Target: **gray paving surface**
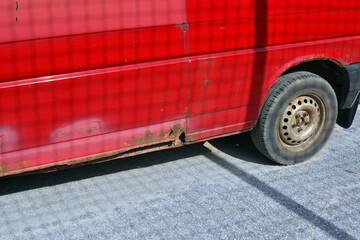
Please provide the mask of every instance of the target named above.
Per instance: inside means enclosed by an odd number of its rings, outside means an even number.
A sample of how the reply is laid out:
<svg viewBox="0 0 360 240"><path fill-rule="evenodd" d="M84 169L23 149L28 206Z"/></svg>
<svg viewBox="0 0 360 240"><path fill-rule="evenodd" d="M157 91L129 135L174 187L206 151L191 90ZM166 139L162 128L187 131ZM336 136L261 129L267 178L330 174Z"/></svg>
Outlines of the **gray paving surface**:
<svg viewBox="0 0 360 240"><path fill-rule="evenodd" d="M360 239L360 114L358 114L353 127L345 131L337 126L331 139L325 148L308 163L289 167L281 167L273 164L258 153L250 141L249 135L245 134L214 140L205 145L199 144L134 157L105 163L60 171L53 173L4 179L0 179L0 239Z"/></svg>

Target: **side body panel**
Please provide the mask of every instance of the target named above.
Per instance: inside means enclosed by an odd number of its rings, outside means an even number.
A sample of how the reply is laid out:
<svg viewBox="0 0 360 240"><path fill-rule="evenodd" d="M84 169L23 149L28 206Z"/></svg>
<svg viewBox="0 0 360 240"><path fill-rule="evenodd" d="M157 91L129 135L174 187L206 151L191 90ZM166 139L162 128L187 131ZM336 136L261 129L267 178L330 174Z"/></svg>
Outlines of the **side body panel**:
<svg viewBox="0 0 360 240"><path fill-rule="evenodd" d="M125 0L121 1L105 0L31 0L24 2L19 0L16 10L14 2L4 1L0 3L0 30L0 136L1 140L0 159L0 175L4 175L51 166L60 163L70 164L126 151L136 147L140 147L178 139L180 134L186 130L186 113L188 64L186 42L187 34L181 26L186 20L185 2L181 0Z"/></svg>
<svg viewBox="0 0 360 240"><path fill-rule="evenodd" d="M274 0L235 0L213 1L189 0L125 0L121 1L105 0L29 0L16 6L11 2L5 1L0 3L0 36L0 176L64 164L73 164L131 152L135 149L166 142L165 148L185 132L187 142L194 142L218 136L249 130L255 123L268 89L286 69L301 62L313 59L327 59L342 65L360 61L360 2L350 0L336 1L304 0L300 1Z"/></svg>
<svg viewBox="0 0 360 240"><path fill-rule="evenodd" d="M206 139L215 135L227 134L229 130L234 131L250 129L257 118L264 99L269 89L281 73L293 65L309 59L330 59L340 64L348 64L352 62L360 61L360 52L355 50L360 46L360 2L348 0L340 2L334 1L307 0L303 1L271 0L238 0L212 1L188 0L187 4L189 27L189 52L190 58L189 89L189 106L188 135L195 139ZM217 131L208 131L215 128Z"/></svg>

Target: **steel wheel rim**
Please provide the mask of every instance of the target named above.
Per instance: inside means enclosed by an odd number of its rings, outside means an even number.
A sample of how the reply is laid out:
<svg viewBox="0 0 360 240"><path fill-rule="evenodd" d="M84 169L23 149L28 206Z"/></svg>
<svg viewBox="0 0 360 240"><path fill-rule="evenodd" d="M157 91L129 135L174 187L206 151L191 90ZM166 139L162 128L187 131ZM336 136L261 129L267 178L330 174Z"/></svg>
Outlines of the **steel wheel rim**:
<svg viewBox="0 0 360 240"><path fill-rule="evenodd" d="M325 109L323 101L320 98L313 94L303 95L296 97L292 99L284 110L281 116L279 124L279 131L278 131L280 139L282 145L289 150L294 151L299 151L304 149L310 146L318 137L324 124Z"/></svg>

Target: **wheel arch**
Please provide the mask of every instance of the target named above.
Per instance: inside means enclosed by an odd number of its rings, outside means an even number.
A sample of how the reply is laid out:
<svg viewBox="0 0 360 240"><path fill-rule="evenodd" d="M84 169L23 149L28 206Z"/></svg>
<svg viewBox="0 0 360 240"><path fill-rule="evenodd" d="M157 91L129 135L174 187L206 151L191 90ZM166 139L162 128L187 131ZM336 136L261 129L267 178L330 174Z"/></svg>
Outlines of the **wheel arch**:
<svg viewBox="0 0 360 240"><path fill-rule="evenodd" d="M300 71L305 71L310 72L319 76L326 80L331 86L335 92L339 104L343 96L344 82L344 78L343 73L341 68L344 64L337 60L333 58L329 57L310 57L312 58L307 58L297 62L284 69L278 77L282 76L286 74L295 72Z"/></svg>
<svg viewBox="0 0 360 240"><path fill-rule="evenodd" d="M300 71L305 71L310 72L319 76L326 80L331 86L335 92L338 104L342 101L344 94L344 77L342 67L350 63L342 61L340 61L335 58L324 55L320 56L302 56L284 64L283 66L277 69L276 73L272 76L271 81L272 82L268 90L267 94L271 91L271 87L277 82L278 78L284 75L295 72ZM266 96L259 110L259 115L266 101L267 97ZM255 127L257 121L252 125ZM338 124L342 125L338 120Z"/></svg>

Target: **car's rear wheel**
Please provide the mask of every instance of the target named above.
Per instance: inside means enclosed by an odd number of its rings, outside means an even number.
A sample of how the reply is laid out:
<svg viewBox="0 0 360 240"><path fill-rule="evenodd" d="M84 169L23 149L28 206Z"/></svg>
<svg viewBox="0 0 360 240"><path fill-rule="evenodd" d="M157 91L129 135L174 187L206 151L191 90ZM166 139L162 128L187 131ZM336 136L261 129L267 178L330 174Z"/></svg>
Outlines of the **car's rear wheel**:
<svg viewBox="0 0 360 240"><path fill-rule="evenodd" d="M317 75L307 72L297 72L281 76L275 85L271 88L265 101L255 128L251 132L251 136L254 143L261 152L270 159L281 164L288 165L302 162L308 159L318 152L324 145L330 136L336 121L337 111L337 102L335 93L329 83Z"/></svg>

